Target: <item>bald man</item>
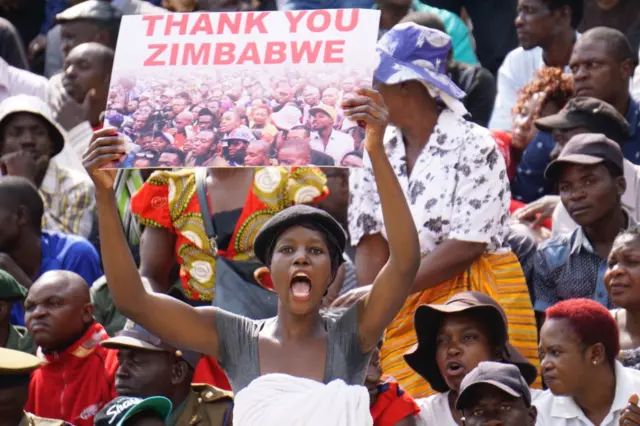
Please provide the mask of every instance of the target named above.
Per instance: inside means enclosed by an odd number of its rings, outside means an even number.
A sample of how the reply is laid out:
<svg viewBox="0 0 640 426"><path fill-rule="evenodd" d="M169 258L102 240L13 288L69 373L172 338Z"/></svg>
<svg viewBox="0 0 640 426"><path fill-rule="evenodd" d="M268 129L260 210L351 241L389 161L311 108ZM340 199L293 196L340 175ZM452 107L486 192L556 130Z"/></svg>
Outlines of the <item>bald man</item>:
<svg viewBox="0 0 640 426"><path fill-rule="evenodd" d="M268 142L261 140L257 140L250 143L247 148L244 161L244 166L266 166L270 165L269 160L269 153L271 146Z"/></svg>
<svg viewBox="0 0 640 426"><path fill-rule="evenodd" d="M87 119L94 128L101 124L99 118L107 102L114 56L114 50L102 44L94 42L79 44L71 50L65 59L63 68L64 74L62 80L63 87L75 101L86 106Z"/></svg>
<svg viewBox="0 0 640 426"><path fill-rule="evenodd" d="M94 321L88 286L81 276L69 271L49 271L41 276L30 288L24 304L26 324L28 329L43 355L46 361L32 376L29 398L25 409L38 416L61 419L77 426L93 426L93 416L108 402L115 397L115 373L118 367L116 352L99 346L100 342L107 339L108 335L102 326Z"/></svg>
<svg viewBox="0 0 640 426"><path fill-rule="evenodd" d="M286 166L305 166L311 164L311 149L309 144L307 141L300 139L287 139L282 145L278 152L277 157L279 165Z"/></svg>

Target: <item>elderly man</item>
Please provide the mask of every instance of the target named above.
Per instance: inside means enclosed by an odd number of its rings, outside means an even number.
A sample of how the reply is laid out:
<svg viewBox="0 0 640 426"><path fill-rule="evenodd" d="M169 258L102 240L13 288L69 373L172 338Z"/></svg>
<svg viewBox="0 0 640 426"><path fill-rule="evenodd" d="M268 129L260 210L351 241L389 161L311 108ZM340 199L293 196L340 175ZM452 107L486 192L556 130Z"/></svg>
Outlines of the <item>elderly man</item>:
<svg viewBox="0 0 640 426"><path fill-rule="evenodd" d="M36 357L26 353L0 347L0 411L1 415L0 420L0 424L4 425L37 426L72 426L68 423L58 420L38 417L23 410L29 395L29 391L30 375L40 367L42 361Z"/></svg>
<svg viewBox="0 0 640 426"><path fill-rule="evenodd" d="M41 416L60 418L77 426L93 426L93 417L105 404L115 397L114 378L118 367L116 352L99 346L100 342L108 338L107 333L101 325L95 322L92 316L93 310L87 284L78 274L65 271L51 271L40 277L31 287L25 301L26 321L28 329L47 362L33 373L26 410Z"/></svg>
<svg viewBox="0 0 640 426"><path fill-rule="evenodd" d="M91 244L83 238L64 233L43 231L42 225L44 207L42 199L34 185L24 178L18 177L2 177L0 181L0 268L8 272L25 288L30 288L33 282L45 272L53 270L66 270L75 272L82 276L87 283L92 283L102 275L100 260L97 252ZM20 304L14 304L11 323L20 325L24 325L24 313Z"/></svg>
<svg viewBox="0 0 640 426"><path fill-rule="evenodd" d="M21 303L27 295L27 290L22 286L9 274L6 271L0 270L0 348L4 348L34 353L35 349L32 343L32 339L27 332L26 328L11 324L10 319L11 309L14 303Z"/></svg>
<svg viewBox="0 0 640 426"><path fill-rule="evenodd" d="M167 426L185 425L187 424L205 426L231 426L232 420L233 397L231 393L206 384L191 385L195 369L200 359L200 355L189 351L178 349L162 340L135 323L128 321L124 329L118 336L102 342L101 346L118 351L119 366L115 378L116 393L120 396L146 398L154 396L163 396L171 400L174 409L167 422Z"/></svg>
<svg viewBox="0 0 640 426"><path fill-rule="evenodd" d="M54 119L48 106L41 99L31 96L21 95L6 99L0 105L0 170L4 176L20 176L28 179L37 186L45 204L43 226L45 230L58 231L87 237L91 231L95 206L94 187L87 176L51 161L54 156L61 152L65 143L65 133Z"/></svg>

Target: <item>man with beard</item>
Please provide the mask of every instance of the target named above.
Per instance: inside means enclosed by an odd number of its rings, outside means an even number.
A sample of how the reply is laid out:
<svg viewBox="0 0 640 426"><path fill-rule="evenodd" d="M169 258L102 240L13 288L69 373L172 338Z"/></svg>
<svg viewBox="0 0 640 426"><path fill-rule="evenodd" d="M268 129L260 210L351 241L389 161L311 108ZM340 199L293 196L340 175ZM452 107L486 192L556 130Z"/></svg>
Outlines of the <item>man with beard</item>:
<svg viewBox="0 0 640 426"><path fill-rule="evenodd" d="M232 422L233 394L206 384L191 384L195 369L202 356L193 352L176 348L162 340L137 324L127 320L125 327L118 336L101 342L100 346L118 351L119 366L115 376L115 386L117 395L144 398L162 395L172 401L173 409L166 426L193 424L204 426L231 426ZM197 424L192 420L197 418Z"/></svg>
<svg viewBox="0 0 640 426"><path fill-rule="evenodd" d="M508 54L498 72L498 90L494 108L489 125L489 129L510 131L512 127L512 109L515 105L519 91L535 77L537 71L546 66L550 67L567 68L572 51L578 35L576 29L583 16L583 0L518 0L518 15L515 21L520 46Z"/></svg>
<svg viewBox="0 0 640 426"><path fill-rule="evenodd" d="M102 326L94 321L92 316L93 310L87 284L78 274L65 271L51 271L41 276L31 287L25 301L25 307L27 327L47 362L33 373L26 410L40 416L63 419L77 426L93 426L93 418L100 409L115 396L114 380L117 367L116 352L99 346L99 342L108 338L107 334Z"/></svg>
<svg viewBox="0 0 640 426"><path fill-rule="evenodd" d="M88 177L74 170L63 167L51 160L61 152L65 143L65 133L54 119L50 108L39 98L23 95L8 98L0 104L0 171L3 176L21 176L32 182L39 190L45 205L43 229L50 231L58 231L87 237L91 231L95 206L94 188Z"/></svg>
<svg viewBox="0 0 640 426"><path fill-rule="evenodd" d="M226 144L227 148L225 150L225 156L230 166L243 166L247 149L249 143L255 140L252 131L245 126L241 126L230 132L228 136L222 140L223 146Z"/></svg>
<svg viewBox="0 0 640 426"><path fill-rule="evenodd" d="M346 134L336 130L333 127L337 119L337 112L332 106L322 105L310 109L312 128L314 131L311 135L311 148L317 151L325 153L332 157L336 165L340 164L345 154L355 150L355 144L353 138Z"/></svg>

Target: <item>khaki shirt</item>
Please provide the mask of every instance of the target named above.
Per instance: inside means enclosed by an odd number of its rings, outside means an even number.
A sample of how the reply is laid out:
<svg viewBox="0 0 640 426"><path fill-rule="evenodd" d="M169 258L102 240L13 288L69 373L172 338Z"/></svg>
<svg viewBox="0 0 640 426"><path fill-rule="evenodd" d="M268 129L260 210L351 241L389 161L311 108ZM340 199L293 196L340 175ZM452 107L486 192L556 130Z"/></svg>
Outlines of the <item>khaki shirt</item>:
<svg viewBox="0 0 640 426"><path fill-rule="evenodd" d="M19 326L9 325L9 332L5 347L6 348L28 353L35 355L37 347L33 342L31 337L28 333L26 328Z"/></svg>
<svg viewBox="0 0 640 426"><path fill-rule="evenodd" d="M174 425L167 425L170 426L232 426L233 395L231 392L222 390L207 384L192 384L192 390L185 403L181 413Z"/></svg>
<svg viewBox="0 0 640 426"><path fill-rule="evenodd" d="M27 412L24 412L24 416L18 426L73 426L68 423L64 421L39 417Z"/></svg>

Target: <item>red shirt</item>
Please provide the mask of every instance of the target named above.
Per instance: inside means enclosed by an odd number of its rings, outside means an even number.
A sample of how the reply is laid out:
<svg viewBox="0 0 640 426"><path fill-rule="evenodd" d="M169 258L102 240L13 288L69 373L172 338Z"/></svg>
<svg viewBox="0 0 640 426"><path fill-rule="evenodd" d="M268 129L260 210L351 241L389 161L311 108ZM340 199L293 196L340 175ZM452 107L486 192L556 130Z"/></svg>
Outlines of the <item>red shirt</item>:
<svg viewBox="0 0 640 426"><path fill-rule="evenodd" d="M393 426L398 422L404 418L418 414L421 411L419 407L410 395L408 395L395 381L387 381L378 386L379 393L374 404L370 409L371 414L374 421L374 426Z"/></svg>
<svg viewBox="0 0 640 426"><path fill-rule="evenodd" d="M115 373L118 367L117 351L100 347L98 343L109 338L101 324L94 323L74 345L61 352L39 354L45 358L45 363L32 374L29 397L25 410L41 417L60 419L78 426L93 426L93 417L103 406L116 396L114 383Z"/></svg>

